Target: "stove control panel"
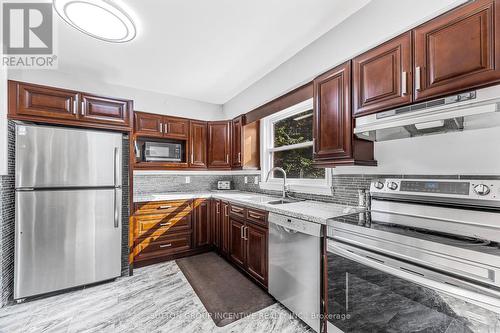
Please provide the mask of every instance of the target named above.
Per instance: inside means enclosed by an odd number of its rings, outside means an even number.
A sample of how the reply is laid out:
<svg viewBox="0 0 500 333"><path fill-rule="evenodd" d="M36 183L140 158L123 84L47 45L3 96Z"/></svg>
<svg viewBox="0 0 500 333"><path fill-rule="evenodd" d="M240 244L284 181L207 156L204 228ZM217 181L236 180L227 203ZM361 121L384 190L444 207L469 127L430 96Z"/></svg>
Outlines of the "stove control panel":
<svg viewBox="0 0 500 333"><path fill-rule="evenodd" d="M393 195L431 196L478 200L487 200L500 201L500 180L455 180L401 179L392 179L378 179L371 183L370 192L374 195L378 194Z"/></svg>

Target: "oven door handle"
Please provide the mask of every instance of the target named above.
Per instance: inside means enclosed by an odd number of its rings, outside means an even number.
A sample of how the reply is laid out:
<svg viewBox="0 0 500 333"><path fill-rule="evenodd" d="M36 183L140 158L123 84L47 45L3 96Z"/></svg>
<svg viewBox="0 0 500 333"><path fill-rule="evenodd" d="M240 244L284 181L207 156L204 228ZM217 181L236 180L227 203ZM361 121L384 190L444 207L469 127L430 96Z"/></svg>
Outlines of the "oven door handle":
<svg viewBox="0 0 500 333"><path fill-rule="evenodd" d="M438 281L427 277L425 273L428 270L421 268L412 269L410 265L401 262L401 265L394 265L398 260L390 258L386 258L383 256L351 246L329 240L328 243L328 251L354 261L389 274L444 293L449 295L466 301L500 314L500 293L491 291L491 289L483 288L474 284L470 285L477 289L482 289L490 295L465 289L455 285L456 280L445 275L433 272L432 274L439 275L444 282ZM463 284L469 284L464 281L459 282ZM496 295L490 296L492 294Z"/></svg>

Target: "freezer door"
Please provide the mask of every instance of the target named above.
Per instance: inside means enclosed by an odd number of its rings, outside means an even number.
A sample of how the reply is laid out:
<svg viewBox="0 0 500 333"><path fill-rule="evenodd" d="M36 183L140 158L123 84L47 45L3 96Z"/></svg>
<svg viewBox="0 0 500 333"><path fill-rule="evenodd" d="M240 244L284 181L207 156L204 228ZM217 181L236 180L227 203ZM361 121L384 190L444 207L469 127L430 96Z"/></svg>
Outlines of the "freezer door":
<svg viewBox="0 0 500 333"><path fill-rule="evenodd" d="M114 278L121 274L121 189L37 191L16 191L15 265L14 298L17 299Z"/></svg>
<svg viewBox="0 0 500 333"><path fill-rule="evenodd" d="M80 187L111 186L121 186L121 179L122 134L117 133L33 125L18 125L16 127L16 188Z"/></svg>

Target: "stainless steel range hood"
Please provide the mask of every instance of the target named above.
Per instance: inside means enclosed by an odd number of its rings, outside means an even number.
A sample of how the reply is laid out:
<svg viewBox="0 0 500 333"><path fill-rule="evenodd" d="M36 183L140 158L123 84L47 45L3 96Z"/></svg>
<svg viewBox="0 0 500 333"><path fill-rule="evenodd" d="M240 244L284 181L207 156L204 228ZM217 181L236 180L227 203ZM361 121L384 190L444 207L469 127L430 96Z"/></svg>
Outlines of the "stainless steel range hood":
<svg viewBox="0 0 500 333"><path fill-rule="evenodd" d="M500 126L500 85L459 94L443 98L357 118L354 132L357 137L373 141L382 141L428 135Z"/></svg>

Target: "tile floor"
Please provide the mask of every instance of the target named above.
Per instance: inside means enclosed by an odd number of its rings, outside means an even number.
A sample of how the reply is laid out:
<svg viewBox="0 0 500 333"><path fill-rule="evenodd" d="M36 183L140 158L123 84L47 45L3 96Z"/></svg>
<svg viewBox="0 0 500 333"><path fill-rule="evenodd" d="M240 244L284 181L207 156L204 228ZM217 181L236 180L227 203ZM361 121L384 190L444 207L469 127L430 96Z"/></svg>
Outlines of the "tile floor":
<svg viewBox="0 0 500 333"><path fill-rule="evenodd" d="M7 306L0 310L0 332L122 332L239 332L260 333L258 332L277 332L290 333L313 332L306 325L291 316L290 312L277 303L271 306L222 328L216 326L201 302L174 261L134 270L133 277L120 278L113 282L25 303Z"/></svg>

